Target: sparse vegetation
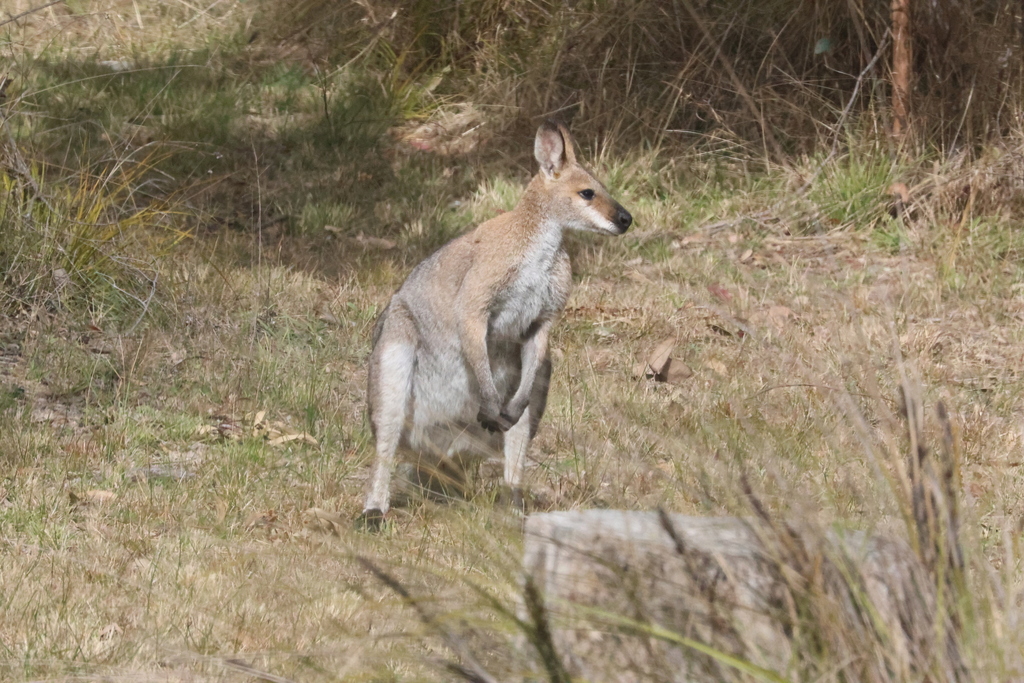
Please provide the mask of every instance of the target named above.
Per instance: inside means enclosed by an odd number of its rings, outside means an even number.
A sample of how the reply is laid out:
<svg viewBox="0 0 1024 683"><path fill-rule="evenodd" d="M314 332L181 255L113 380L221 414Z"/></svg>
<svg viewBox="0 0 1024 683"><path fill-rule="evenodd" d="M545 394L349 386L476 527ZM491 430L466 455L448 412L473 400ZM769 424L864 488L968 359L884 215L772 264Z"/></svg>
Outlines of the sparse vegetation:
<svg viewBox="0 0 1024 683"><path fill-rule="evenodd" d="M499 477L485 464L470 500L446 505L426 501L399 510L383 538L354 531L373 450L364 418L364 365L374 318L409 268L452 235L512 205L530 173L535 117L556 112L572 120L582 154L635 217L635 228L619 241L571 238L576 290L554 336L555 372L547 418L534 444L527 476L534 510L608 507L749 515L752 495L773 519L798 518L812 534L836 525L915 540L898 468L908 450L897 404L901 386L921 385L921 404L947 406L960 468L965 589L943 593L971 680L1020 677L1022 390L1024 288L1019 56L991 57L1011 43L1020 8L1005 2L950 10L965 29L954 45L966 56L952 71L924 26L915 138L899 151L887 139L885 64L860 75L885 40L888 4L826 3L801 13L785 2L666 3L418 2L157 3L146 0L65 1L0 25L0 152L0 674L3 680L451 680L444 663L469 652L503 682L523 672L515 649L521 524L496 502ZM885 645L854 643L810 590L799 606L798 663L777 675L788 680L854 680L865 667L855 658ZM672 384L634 376L633 367L666 338L693 375ZM367 558L427 607L427 624L356 558ZM943 443L940 423L924 422L928 443ZM921 670L911 680L948 680L947 671ZM35 5L14 0L11 17Z"/></svg>

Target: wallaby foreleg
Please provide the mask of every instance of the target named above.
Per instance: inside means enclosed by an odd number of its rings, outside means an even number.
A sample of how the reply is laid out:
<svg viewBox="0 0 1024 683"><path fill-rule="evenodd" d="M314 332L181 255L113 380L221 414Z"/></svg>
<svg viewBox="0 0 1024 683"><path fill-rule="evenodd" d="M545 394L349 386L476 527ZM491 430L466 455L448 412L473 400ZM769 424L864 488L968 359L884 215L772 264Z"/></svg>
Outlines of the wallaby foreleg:
<svg viewBox="0 0 1024 683"><path fill-rule="evenodd" d="M548 339L552 321L543 322L538 330L522 345L520 383L515 393L504 410L504 415L517 424L530 402L540 367L547 358Z"/></svg>
<svg viewBox="0 0 1024 683"><path fill-rule="evenodd" d="M492 432L500 431L505 432L514 424L514 420L509 420L502 412L501 400L491 370L487 344L487 315L474 315L465 317L459 329L460 339L464 355L476 378L480 394L481 403L477 417L482 426Z"/></svg>

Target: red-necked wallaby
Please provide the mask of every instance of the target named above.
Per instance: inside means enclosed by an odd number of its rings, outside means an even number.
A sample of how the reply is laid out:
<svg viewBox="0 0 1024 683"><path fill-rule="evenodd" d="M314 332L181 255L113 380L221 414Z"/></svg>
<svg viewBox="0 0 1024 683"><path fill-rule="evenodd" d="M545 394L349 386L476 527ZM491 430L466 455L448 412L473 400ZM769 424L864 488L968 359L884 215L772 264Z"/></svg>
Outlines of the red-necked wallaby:
<svg viewBox="0 0 1024 683"><path fill-rule="evenodd" d="M368 405L378 460L361 519L368 528L377 529L389 508L391 483L398 448L449 457L465 452L504 451L504 481L512 490L513 505L523 508L522 477L527 450L546 405L551 366L548 354L548 336L554 320L565 306L571 287L570 262L563 245L563 232L568 229L620 235L630 227L633 217L611 197L602 183L576 162L573 139L563 125L548 121L539 127L533 149L540 168L515 208L488 221L443 246L414 269L376 322L369 365Z"/></svg>

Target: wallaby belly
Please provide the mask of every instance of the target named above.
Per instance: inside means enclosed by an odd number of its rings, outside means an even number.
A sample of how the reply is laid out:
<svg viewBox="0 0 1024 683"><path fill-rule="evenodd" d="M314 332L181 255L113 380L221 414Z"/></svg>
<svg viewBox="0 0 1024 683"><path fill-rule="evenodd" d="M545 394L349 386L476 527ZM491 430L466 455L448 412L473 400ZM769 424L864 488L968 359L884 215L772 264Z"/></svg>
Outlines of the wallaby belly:
<svg viewBox="0 0 1024 683"><path fill-rule="evenodd" d="M470 451L488 453L502 450L503 434L491 433L481 427L477 419L481 397L475 377L465 361L460 349L454 346L428 350L422 347L417 355L413 379L411 417L403 433L403 446L415 452L432 454L443 457ZM510 399L518 386L521 370L521 348L520 344L496 343L491 352L491 366L496 387L501 395Z"/></svg>

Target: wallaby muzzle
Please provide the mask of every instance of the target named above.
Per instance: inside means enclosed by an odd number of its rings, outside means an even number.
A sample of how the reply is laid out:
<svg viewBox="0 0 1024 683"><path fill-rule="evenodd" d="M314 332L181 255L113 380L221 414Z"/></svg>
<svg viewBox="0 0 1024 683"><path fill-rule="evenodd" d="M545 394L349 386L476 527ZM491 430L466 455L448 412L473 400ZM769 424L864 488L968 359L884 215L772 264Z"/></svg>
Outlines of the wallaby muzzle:
<svg viewBox="0 0 1024 683"><path fill-rule="evenodd" d="M617 208L616 215L613 221L619 230L619 234L622 234L626 232L632 223L632 217L630 213L620 206Z"/></svg>

